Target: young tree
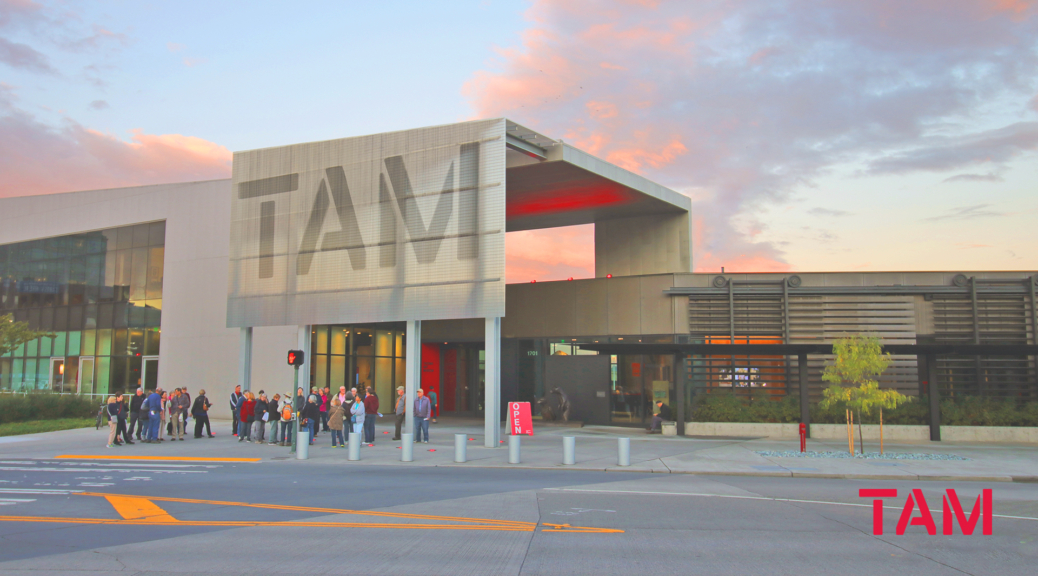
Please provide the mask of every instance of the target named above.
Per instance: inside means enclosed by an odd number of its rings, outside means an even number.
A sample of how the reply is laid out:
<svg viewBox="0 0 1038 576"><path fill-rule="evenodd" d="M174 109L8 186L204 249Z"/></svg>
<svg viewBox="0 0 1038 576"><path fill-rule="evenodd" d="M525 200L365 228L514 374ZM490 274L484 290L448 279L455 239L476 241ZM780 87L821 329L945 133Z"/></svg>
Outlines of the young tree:
<svg viewBox="0 0 1038 576"><path fill-rule="evenodd" d="M882 438L882 408L893 409L911 399L895 390L881 390L876 379L889 366L890 356L882 352L879 338L869 336L857 335L836 340L833 345L834 363L825 367L822 380L830 383L830 387L823 392L822 407L828 407L839 402L845 402L848 408L857 413L861 452L864 453L864 444L861 423L861 414L869 415L876 408L880 409L881 432Z"/></svg>
<svg viewBox="0 0 1038 576"><path fill-rule="evenodd" d="M54 337L54 335L49 333L31 330L26 322L14 322L12 314L0 315L0 356L4 355L25 343L36 339L42 336Z"/></svg>

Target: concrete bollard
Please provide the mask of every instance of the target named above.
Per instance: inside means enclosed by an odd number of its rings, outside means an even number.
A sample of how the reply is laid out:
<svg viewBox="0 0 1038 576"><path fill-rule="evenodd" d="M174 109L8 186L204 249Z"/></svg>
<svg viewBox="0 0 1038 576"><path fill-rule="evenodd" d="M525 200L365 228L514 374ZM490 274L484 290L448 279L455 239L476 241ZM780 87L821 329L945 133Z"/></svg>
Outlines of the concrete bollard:
<svg viewBox="0 0 1038 576"><path fill-rule="evenodd" d="M296 452L296 460L304 460L308 459L308 450L310 441L309 430L304 430L299 432L298 440L298 444Z"/></svg>
<svg viewBox="0 0 1038 576"><path fill-rule="evenodd" d="M508 447L509 451L508 458L508 463L513 464L517 464L521 463L521 436L513 435L509 436Z"/></svg>
<svg viewBox="0 0 1038 576"><path fill-rule="evenodd" d="M565 436L563 439L563 465L571 465L575 464L575 437L571 436Z"/></svg>
<svg viewBox="0 0 1038 576"><path fill-rule="evenodd" d="M459 463L463 463L467 462L467 434L456 434L454 436L455 441L454 443L455 449L454 462Z"/></svg>
<svg viewBox="0 0 1038 576"><path fill-rule="evenodd" d="M348 461L360 461L361 435L361 434L354 432L350 434L348 442Z"/></svg>
<svg viewBox="0 0 1038 576"><path fill-rule="evenodd" d="M401 436L402 443L401 462L413 462L413 440L414 436L413 433L402 433Z"/></svg>
<svg viewBox="0 0 1038 576"><path fill-rule="evenodd" d="M618 438L618 466L630 466L630 438Z"/></svg>

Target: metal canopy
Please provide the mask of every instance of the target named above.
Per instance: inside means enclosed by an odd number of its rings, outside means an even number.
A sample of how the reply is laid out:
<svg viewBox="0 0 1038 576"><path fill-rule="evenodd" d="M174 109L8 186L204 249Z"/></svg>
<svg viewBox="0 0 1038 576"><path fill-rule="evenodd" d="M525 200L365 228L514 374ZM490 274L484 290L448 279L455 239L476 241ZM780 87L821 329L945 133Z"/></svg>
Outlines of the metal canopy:
<svg viewBox="0 0 1038 576"><path fill-rule="evenodd" d="M506 231L537 229L593 223L598 221L644 215L688 212L692 206L689 198L608 162L604 161L573 147L506 120L506 146L510 155L506 172Z"/></svg>
<svg viewBox="0 0 1038 576"><path fill-rule="evenodd" d="M708 356L755 355L778 356L790 356L802 354L832 354L833 344L703 344L659 343L610 343L608 344L579 344L580 348L608 354L687 354ZM980 356L1007 355L1019 356L1038 355L1038 345L1014 344L889 344L882 347L884 352L899 355L947 355Z"/></svg>

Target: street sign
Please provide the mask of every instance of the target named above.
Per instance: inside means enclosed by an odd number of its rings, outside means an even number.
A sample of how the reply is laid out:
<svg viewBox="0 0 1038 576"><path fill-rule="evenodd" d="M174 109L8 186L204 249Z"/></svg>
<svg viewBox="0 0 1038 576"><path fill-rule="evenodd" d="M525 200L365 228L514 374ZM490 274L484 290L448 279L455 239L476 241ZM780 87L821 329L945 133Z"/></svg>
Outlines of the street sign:
<svg viewBox="0 0 1038 576"><path fill-rule="evenodd" d="M533 435L531 406L529 402L509 402L509 416L511 435Z"/></svg>

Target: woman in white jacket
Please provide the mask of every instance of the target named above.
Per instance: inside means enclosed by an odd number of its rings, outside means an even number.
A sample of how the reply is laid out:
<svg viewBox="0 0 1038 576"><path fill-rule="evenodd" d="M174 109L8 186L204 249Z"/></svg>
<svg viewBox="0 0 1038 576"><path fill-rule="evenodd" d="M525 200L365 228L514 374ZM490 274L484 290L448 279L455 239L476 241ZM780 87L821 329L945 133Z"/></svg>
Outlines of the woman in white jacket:
<svg viewBox="0 0 1038 576"><path fill-rule="evenodd" d="M365 415L365 407L362 401L354 401L350 409L353 425L353 434L362 434ZM347 394L348 398L351 395Z"/></svg>

